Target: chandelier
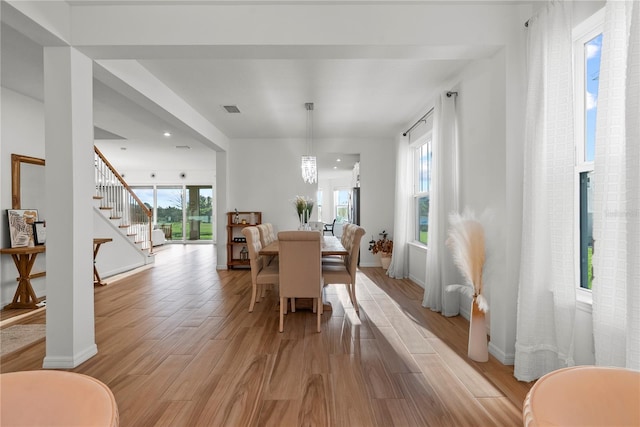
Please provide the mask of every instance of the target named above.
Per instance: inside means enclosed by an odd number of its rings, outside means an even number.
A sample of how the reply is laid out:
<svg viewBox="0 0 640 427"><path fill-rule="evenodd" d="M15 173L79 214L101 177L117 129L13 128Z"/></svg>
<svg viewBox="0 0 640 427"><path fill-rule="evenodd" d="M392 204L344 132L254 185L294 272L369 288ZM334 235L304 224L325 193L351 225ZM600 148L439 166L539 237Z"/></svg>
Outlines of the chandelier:
<svg viewBox="0 0 640 427"><path fill-rule="evenodd" d="M317 176L316 157L312 155L313 125L313 118L312 114L314 107L314 103L305 103L305 107L307 111L307 122L306 130L307 154L303 155L301 159L301 170L303 181L310 184L317 182Z"/></svg>

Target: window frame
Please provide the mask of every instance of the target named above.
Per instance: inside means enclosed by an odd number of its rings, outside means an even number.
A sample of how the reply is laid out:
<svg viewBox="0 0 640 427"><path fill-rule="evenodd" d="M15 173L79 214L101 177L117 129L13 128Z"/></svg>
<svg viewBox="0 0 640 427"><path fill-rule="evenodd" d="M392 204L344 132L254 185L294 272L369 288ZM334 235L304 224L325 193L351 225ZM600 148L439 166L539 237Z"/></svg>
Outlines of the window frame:
<svg viewBox="0 0 640 427"><path fill-rule="evenodd" d="M590 304L592 300L592 290L582 286L582 273L581 250L583 211L582 213L583 200L581 196L584 190L580 183L582 174L594 171L594 162L585 160L586 156L586 134L585 130L586 122L585 118L587 110L585 92L586 82L585 78L586 72L586 65L585 44L603 32L604 22L604 8L602 8L574 28L572 33L573 43L574 87L574 136L575 140L574 193L574 248L576 248L574 262L577 299Z"/></svg>
<svg viewBox="0 0 640 427"><path fill-rule="evenodd" d="M422 163L420 153L421 148L427 144L431 144L431 152L429 168L429 174L432 170L433 152L433 135L432 128L410 145L412 152L412 163L413 167L412 176L413 217L411 234L413 238L412 242L417 245L427 248L429 247L428 236L426 244L419 239L419 232L420 228L419 219L419 200L424 197L428 197L430 205L430 187L425 191L420 190L420 172L422 167ZM428 224L427 231L428 233Z"/></svg>

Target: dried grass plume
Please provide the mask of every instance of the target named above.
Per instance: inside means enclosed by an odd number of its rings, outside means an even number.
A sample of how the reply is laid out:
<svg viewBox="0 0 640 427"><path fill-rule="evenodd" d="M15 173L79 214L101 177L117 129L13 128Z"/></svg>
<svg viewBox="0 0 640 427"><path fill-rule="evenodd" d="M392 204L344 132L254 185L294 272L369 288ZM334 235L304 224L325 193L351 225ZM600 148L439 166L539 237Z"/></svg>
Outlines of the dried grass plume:
<svg viewBox="0 0 640 427"><path fill-rule="evenodd" d="M447 291L458 291L475 298L481 311L488 312L488 302L483 294L483 270L485 262L485 236L483 226L476 218L472 211L466 210L462 215L456 212L450 214L449 219L450 226L448 238L446 242L452 253L454 262L464 277L466 282L462 285L457 284L446 286Z"/></svg>

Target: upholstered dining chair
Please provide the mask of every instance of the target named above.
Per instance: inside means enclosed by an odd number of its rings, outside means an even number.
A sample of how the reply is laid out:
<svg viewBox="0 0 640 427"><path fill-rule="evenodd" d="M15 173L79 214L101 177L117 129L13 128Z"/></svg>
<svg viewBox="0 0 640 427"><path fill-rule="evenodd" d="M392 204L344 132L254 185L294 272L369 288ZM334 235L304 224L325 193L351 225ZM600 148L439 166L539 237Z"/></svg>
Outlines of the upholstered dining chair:
<svg viewBox="0 0 640 427"><path fill-rule="evenodd" d="M321 332L322 296L323 283L322 278L321 255L321 233L317 231L284 231L278 233L279 249L279 276L280 310L279 331L283 333L285 307L289 298L314 298L314 311L317 315L317 331Z"/></svg>
<svg viewBox="0 0 640 427"><path fill-rule="evenodd" d="M345 223L342 230L341 243L346 250L349 251L352 238L353 238L353 227L356 225L349 223ZM326 255L322 257L322 261L323 265L332 264L344 264L344 256L340 255Z"/></svg>
<svg viewBox="0 0 640 427"><path fill-rule="evenodd" d="M356 296L356 275L361 238L365 234L365 230L361 227L357 225L352 225L347 230L344 245L348 252L342 263L323 263L322 268L322 273L325 285L334 284L345 284L355 311L359 312Z"/></svg>
<svg viewBox="0 0 640 427"><path fill-rule="evenodd" d="M253 311L255 302L265 293L262 291L258 297L258 288L260 284L263 287L268 284L272 284L277 285L279 281L279 273L277 264L269 264L264 256L261 256L259 253L262 248L259 231L256 226L245 227L242 231L247 240L247 248L248 246L252 281L252 294L249 308L249 312Z"/></svg>
<svg viewBox="0 0 640 427"><path fill-rule="evenodd" d="M270 223L264 223L257 225L259 231L261 244L263 248L264 247L275 241L276 237L273 230L273 225ZM272 264L277 258L277 255L272 255L265 258L268 265ZM264 287L262 294L264 297Z"/></svg>
<svg viewBox="0 0 640 427"><path fill-rule="evenodd" d="M273 228L271 223L264 223L257 225L258 231L259 229L260 240L263 248L277 239L276 238L273 233Z"/></svg>

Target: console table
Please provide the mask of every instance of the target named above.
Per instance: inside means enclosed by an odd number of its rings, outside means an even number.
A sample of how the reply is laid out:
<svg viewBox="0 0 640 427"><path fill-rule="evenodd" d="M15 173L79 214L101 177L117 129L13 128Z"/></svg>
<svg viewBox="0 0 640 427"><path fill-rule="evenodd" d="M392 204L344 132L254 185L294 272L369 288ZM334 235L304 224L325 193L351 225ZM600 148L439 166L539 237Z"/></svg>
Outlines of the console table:
<svg viewBox="0 0 640 427"><path fill-rule="evenodd" d="M33 289L31 283L31 278L42 276L43 274L30 275L38 253L44 253L46 249L44 245L40 246L12 248L0 249L0 254L6 254L11 255L13 259L19 274L18 281L18 285L12 302L5 307L9 309L20 308L28 308L26 309L38 308L37 304L45 298L38 298Z"/></svg>

